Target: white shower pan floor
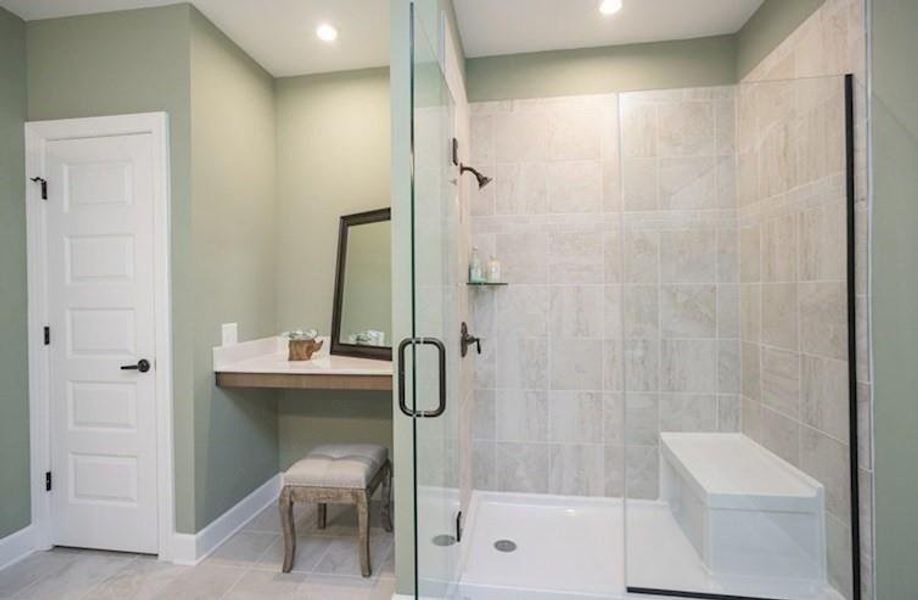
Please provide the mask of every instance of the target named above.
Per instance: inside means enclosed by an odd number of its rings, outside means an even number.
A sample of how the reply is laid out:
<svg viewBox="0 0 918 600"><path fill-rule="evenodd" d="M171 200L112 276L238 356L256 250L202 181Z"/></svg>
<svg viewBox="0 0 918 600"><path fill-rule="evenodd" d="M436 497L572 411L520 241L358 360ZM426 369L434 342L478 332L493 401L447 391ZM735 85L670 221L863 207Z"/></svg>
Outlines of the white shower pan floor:
<svg viewBox="0 0 918 600"><path fill-rule="evenodd" d="M594 599L617 600L655 597L642 594L628 594L625 589L624 514L621 500L615 499L477 492L473 496L464 536L459 597L465 600L581 600ZM664 503L631 500L628 504L629 549L627 560L629 572L628 584L635 587L788 600L843 600L832 587L804 582L761 580L750 578L723 580L710 574ZM494 545L497 540L511 540L517 545L514 552L499 552Z"/></svg>

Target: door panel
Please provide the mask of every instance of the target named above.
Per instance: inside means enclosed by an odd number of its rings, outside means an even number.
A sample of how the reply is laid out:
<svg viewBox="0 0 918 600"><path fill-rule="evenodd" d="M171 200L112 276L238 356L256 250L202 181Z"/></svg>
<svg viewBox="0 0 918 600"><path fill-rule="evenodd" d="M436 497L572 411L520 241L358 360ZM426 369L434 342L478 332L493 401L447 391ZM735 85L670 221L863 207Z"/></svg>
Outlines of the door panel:
<svg viewBox="0 0 918 600"><path fill-rule="evenodd" d="M424 598L454 598L458 576L459 550L457 523L460 507L459 480L459 293L460 287L457 232L459 228L457 169L452 162L451 141L455 135L455 106L440 62L436 32L424 25L438 20L419 18L415 8L432 8L415 4L412 11L412 143L413 165L412 190L412 318L414 342L408 351L406 362L411 375L408 405L414 413L415 523L416 594Z"/></svg>
<svg viewBox="0 0 918 600"><path fill-rule="evenodd" d="M47 230L48 316L52 334L49 352L52 474L52 543L59 545L154 553L158 550L157 523L155 388L153 373L121 369L145 358L154 364L153 202L152 137L145 134L47 141L44 158L49 194L47 205Z"/></svg>

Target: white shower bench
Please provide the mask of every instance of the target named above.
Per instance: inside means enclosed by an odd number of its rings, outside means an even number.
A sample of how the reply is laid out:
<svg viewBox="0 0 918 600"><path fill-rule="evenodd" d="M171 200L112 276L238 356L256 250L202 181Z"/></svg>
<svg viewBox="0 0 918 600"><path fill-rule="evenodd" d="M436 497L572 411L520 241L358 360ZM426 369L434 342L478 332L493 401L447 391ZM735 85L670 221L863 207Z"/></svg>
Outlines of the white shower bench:
<svg viewBox="0 0 918 600"><path fill-rule="evenodd" d="M823 485L744 435L737 433L661 433L661 498L669 503L674 517L709 569L716 574L724 575L824 580L826 560Z"/></svg>

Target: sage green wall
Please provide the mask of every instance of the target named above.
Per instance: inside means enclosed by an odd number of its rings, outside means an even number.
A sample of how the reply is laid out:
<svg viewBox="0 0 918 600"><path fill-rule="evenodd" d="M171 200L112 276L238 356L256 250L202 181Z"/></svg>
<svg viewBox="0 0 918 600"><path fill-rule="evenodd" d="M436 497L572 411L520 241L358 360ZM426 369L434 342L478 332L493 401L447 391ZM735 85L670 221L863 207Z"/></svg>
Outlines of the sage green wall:
<svg viewBox="0 0 918 600"><path fill-rule="evenodd" d="M736 35L736 80L741 80L800 25L823 4L825 0L766 0Z"/></svg>
<svg viewBox="0 0 918 600"><path fill-rule="evenodd" d="M201 529L278 472L276 394L274 390L229 390L215 387L211 349L221 343L221 323L238 322L241 340L276 334L275 258L276 188L274 79L195 9L191 9L191 238L194 354L195 532Z"/></svg>
<svg viewBox="0 0 918 600"><path fill-rule="evenodd" d="M173 311L174 417L176 516L179 532L194 532L194 445L192 388L193 292L191 287L190 234L191 230L190 209L190 5L175 5L161 8L135 10L29 22L27 27L28 87L28 120L56 119L157 111L168 111L170 124Z"/></svg>
<svg viewBox="0 0 918 600"><path fill-rule="evenodd" d="M0 329L3 333L3 342L0 346L0 454L0 490L4 490L0 510L0 539L30 524L28 393L27 364L27 334L26 263L24 185L24 143L23 128L26 117L26 26L18 17L0 8L0 124Z"/></svg>
<svg viewBox="0 0 918 600"><path fill-rule="evenodd" d="M733 84L736 80L735 47L733 35L726 35L689 40L613 46L584 49L519 54L467 59L465 63L467 92L470 102L616 92L652 89L694 87Z"/></svg>
<svg viewBox="0 0 918 600"><path fill-rule="evenodd" d="M339 219L342 215L390 206L390 162L389 78L387 68L381 68L276 79L278 204L277 211L277 280L278 330L310 326L325 334L330 332ZM390 395L384 392L316 391L283 391L278 413L280 467L284 469L318 443L348 441L378 443L391 448L392 430Z"/></svg>
<svg viewBox="0 0 918 600"><path fill-rule="evenodd" d="M278 314L280 328L316 327L323 335L329 332L331 324L339 219L343 215L390 206L390 184L389 162L390 142L388 68L380 68L278 79L276 83L278 180Z"/></svg>
<svg viewBox="0 0 918 600"><path fill-rule="evenodd" d="M369 443L378 444L391 449L393 440L391 395L387 392L333 390L314 390L292 391L284 392L279 404L280 467L284 469L304 456L315 446L327 443Z"/></svg>
<svg viewBox="0 0 918 600"><path fill-rule="evenodd" d="M872 214L872 297L875 423L876 565L878 599L913 598L918 587L915 553L918 529L914 503L918 493L918 404L915 400L918 387L918 371L915 367L918 344L915 301L918 296L918 271L915 266L918 255L918 168L918 81L914 74L918 53L918 4L912 0L872 0L872 124L874 196Z"/></svg>
<svg viewBox="0 0 918 600"><path fill-rule="evenodd" d="M210 351L219 341L221 322L239 322L242 336L264 336L276 331L273 228L274 128L273 81L187 3L164 7L28 22L27 27L28 85L28 119L37 120L157 111L170 113L171 185L176 521L178 532L195 533L277 471L275 399L271 394L225 393L214 389Z"/></svg>

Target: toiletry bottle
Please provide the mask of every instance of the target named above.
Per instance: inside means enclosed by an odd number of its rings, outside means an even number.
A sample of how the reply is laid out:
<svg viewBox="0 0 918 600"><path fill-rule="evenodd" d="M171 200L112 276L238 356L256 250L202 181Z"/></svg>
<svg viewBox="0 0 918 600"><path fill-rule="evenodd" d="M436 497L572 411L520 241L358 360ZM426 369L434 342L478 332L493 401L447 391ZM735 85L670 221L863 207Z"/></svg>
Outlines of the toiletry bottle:
<svg viewBox="0 0 918 600"><path fill-rule="evenodd" d="M491 257L487 265L487 281L491 283L499 283L501 279L501 262L494 256Z"/></svg>
<svg viewBox="0 0 918 600"><path fill-rule="evenodd" d="M484 281L484 277L482 264L477 247L472 249L471 259L469 266L469 281L472 283L480 283Z"/></svg>

